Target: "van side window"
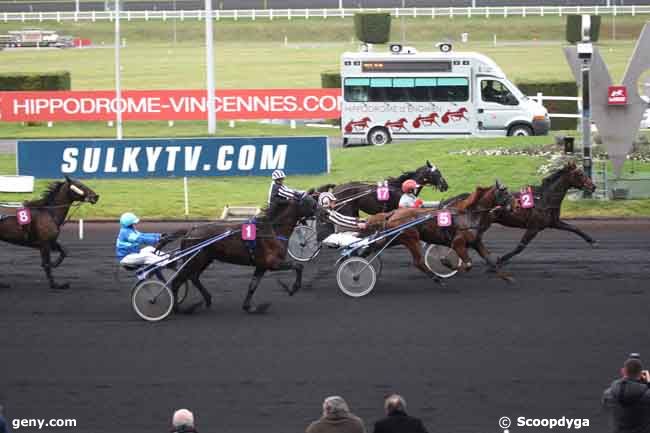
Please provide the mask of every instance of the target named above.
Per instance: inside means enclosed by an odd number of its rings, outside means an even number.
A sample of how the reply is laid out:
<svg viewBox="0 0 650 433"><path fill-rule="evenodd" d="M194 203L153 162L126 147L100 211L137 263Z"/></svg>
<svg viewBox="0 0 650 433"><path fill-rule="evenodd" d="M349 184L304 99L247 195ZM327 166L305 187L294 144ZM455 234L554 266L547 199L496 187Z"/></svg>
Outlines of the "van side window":
<svg viewBox="0 0 650 433"><path fill-rule="evenodd" d="M481 97L483 101L504 105L515 106L519 104L518 100L506 86L501 81L485 79L481 81Z"/></svg>
<svg viewBox="0 0 650 433"><path fill-rule="evenodd" d="M469 79L460 77L422 78L412 78L408 77L394 78L374 77L372 78L346 78L344 84L344 101L349 102L460 102L469 100Z"/></svg>
<svg viewBox="0 0 650 433"><path fill-rule="evenodd" d="M434 89L434 101L445 102L458 102L467 101L469 98L469 80L465 78L437 78L437 85Z"/></svg>
<svg viewBox="0 0 650 433"><path fill-rule="evenodd" d="M368 91L370 80L367 78L348 78L345 80L344 93L344 100L348 102L368 102Z"/></svg>

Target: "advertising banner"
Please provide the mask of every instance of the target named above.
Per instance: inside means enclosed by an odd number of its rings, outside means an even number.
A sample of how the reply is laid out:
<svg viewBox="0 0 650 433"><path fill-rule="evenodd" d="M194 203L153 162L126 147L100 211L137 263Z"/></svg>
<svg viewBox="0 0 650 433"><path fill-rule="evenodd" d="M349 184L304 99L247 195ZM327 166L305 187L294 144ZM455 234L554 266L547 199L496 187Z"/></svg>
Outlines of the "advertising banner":
<svg viewBox="0 0 650 433"><path fill-rule="evenodd" d="M263 137L259 138L196 138L174 139L78 140L30 140L18 141L17 149L18 171L19 175L30 175L39 178L59 178L66 175L78 178L121 178L207 176L243 176L250 175L269 176L273 170L280 169L289 174L321 174L329 171L328 137Z"/></svg>
<svg viewBox="0 0 650 433"><path fill-rule="evenodd" d="M123 91L121 100L116 99L114 91L54 91L0 92L0 121L12 122L41 121L104 121L115 120L117 111L122 110L124 121L197 120L205 120L207 115L207 99L205 90L170 90L130 91ZM341 89L252 89L218 90L215 99L217 120L278 119L332 119L340 117L341 99Z"/></svg>

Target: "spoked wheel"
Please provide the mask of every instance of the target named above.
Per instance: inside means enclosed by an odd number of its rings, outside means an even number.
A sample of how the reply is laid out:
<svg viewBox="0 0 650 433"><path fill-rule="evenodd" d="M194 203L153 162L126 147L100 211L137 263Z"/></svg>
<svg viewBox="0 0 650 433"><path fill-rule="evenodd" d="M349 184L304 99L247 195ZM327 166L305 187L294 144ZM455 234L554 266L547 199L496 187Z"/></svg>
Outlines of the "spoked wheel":
<svg viewBox="0 0 650 433"><path fill-rule="evenodd" d="M289 239L288 246L288 253L293 259L302 262L306 262L311 260L317 256L320 251L321 246L317 238L317 231L313 228L306 225L297 225L294 229Z"/></svg>
<svg viewBox="0 0 650 433"><path fill-rule="evenodd" d="M432 244L426 249L425 256L425 263L430 270L440 278L449 278L455 275L462 263L460 258L454 250L445 246Z"/></svg>
<svg viewBox="0 0 650 433"><path fill-rule="evenodd" d="M173 295L171 290L166 285L159 281L154 279L148 279L140 282L133 288L132 295L132 305L135 311L142 319L152 322L156 322L165 319L171 312L174 305Z"/></svg>
<svg viewBox="0 0 650 433"><path fill-rule="evenodd" d="M360 257L351 257L340 264L337 273L337 282L342 292L351 297L363 297L372 291L376 282L376 271L372 264Z"/></svg>

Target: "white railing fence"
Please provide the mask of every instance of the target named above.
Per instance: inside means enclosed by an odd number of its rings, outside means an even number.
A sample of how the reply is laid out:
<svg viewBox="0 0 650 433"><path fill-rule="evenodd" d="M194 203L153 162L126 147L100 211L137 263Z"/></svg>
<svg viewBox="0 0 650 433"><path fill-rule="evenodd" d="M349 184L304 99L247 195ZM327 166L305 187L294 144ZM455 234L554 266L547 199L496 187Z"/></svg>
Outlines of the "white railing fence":
<svg viewBox="0 0 650 433"><path fill-rule="evenodd" d="M213 10L212 15L215 20L228 20L325 19L348 18L359 12L389 12L394 17L429 18L433 19L444 18L484 18L518 16L522 17L533 16L563 16L569 14L621 15L650 15L650 5L619 5L617 6L528 6L478 7L414 8L353 8L331 9L281 9ZM115 11L72 11L70 12L8 12L0 13L0 22L55 21L113 21ZM120 17L127 20L199 20L205 19L205 12L201 10L146 10L142 11L120 11Z"/></svg>
<svg viewBox="0 0 650 433"><path fill-rule="evenodd" d="M582 100L581 97L575 97L553 96L544 96L542 92L538 92L535 96L528 96L532 99L543 105L543 101L575 101L577 106L577 113L549 113L549 118L581 118L581 105Z"/></svg>

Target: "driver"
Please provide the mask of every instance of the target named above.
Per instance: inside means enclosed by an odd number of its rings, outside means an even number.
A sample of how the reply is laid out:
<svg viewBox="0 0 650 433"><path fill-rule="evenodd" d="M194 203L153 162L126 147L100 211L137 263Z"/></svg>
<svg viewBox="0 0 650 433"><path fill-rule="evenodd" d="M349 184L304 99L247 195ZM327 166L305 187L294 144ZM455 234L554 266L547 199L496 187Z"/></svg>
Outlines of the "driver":
<svg viewBox="0 0 650 433"><path fill-rule="evenodd" d="M121 265L136 267L141 265L153 263L161 259L160 255L156 254L156 250L152 245L158 243L166 234L154 233L143 233L138 231L136 227L140 220L134 213L128 212L121 215L120 220L120 230L116 242L116 255ZM148 245L141 249L140 245Z"/></svg>
<svg viewBox="0 0 650 433"><path fill-rule="evenodd" d="M284 185L284 180L286 177L285 173L281 170L274 170L272 174L272 182L269 189L268 204L270 206L280 201L293 200L300 200L305 193L302 191L294 190Z"/></svg>
<svg viewBox="0 0 650 433"><path fill-rule="evenodd" d="M339 227L354 230L358 229L361 230L365 230L369 224L364 220L344 215L338 212L334 209L336 204L336 197L331 192L325 192L320 194L318 200L320 205L324 210L325 215L328 221Z"/></svg>
<svg viewBox="0 0 650 433"><path fill-rule="evenodd" d="M409 179L404 181L401 186L403 194L400 199L399 204L399 208L418 208L423 207L424 202L417 197L416 193L421 187L414 179Z"/></svg>

